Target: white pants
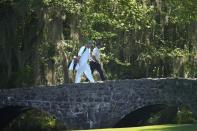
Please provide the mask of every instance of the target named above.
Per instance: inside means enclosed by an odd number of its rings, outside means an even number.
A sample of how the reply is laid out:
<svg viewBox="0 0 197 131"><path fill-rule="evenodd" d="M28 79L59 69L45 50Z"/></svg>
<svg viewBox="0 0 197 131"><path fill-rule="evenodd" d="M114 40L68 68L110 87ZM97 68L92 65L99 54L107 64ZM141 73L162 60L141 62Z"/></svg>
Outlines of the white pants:
<svg viewBox="0 0 197 131"><path fill-rule="evenodd" d="M77 71L75 79L75 83L80 83L81 79L81 76L84 72L86 76L92 84L93 83L95 82L92 75L90 67L88 63L84 63L84 64L79 66Z"/></svg>

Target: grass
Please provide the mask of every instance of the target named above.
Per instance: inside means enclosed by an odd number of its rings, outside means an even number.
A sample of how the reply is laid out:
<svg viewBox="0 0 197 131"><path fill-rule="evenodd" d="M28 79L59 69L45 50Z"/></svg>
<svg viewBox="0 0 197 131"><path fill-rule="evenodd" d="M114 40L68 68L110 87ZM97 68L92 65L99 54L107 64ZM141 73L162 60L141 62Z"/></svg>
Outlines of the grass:
<svg viewBox="0 0 197 131"><path fill-rule="evenodd" d="M139 127L123 128L115 128L103 129L99 129L85 130L88 131L197 131L197 124L183 124L179 125L176 124L172 125L163 125L147 126Z"/></svg>

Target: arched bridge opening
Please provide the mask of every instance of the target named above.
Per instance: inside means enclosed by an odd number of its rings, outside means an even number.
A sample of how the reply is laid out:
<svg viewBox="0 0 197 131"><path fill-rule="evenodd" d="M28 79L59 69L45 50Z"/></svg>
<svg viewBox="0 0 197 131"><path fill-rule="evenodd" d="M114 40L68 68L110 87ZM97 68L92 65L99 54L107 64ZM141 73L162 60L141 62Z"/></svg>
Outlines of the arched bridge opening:
<svg viewBox="0 0 197 131"><path fill-rule="evenodd" d="M153 104L155 105L151 105L145 106L134 111L133 111L126 115L113 126L114 128L131 127L143 126L150 125L170 124L187 124L196 123L197 118L192 111L192 110L187 104L175 105L157 104Z"/></svg>
<svg viewBox="0 0 197 131"><path fill-rule="evenodd" d="M1 115L0 122L0 129L3 129L4 128L18 116L23 113L24 113L29 110L30 110L30 108L21 106L7 106L5 107L0 109L0 117Z"/></svg>
<svg viewBox="0 0 197 131"><path fill-rule="evenodd" d="M52 115L46 112L35 108L22 106L18 106L14 105L16 106L6 106L0 109L0 130L27 130L31 131L38 130L38 131L44 129L58 129L56 130L62 129L62 130L66 129L66 128L63 122L59 120L58 120Z"/></svg>
<svg viewBox="0 0 197 131"><path fill-rule="evenodd" d="M151 123L147 122L153 117L156 117L153 115L156 115L160 117L157 122L157 123L154 124L161 124L166 122L167 121L168 121L176 116L177 110L178 109L177 106L170 106L163 104L153 104L155 105L151 105L145 106L136 110L131 112L128 114L114 125L114 128L129 127L143 126ZM166 111L169 111L167 112L171 114L170 115L164 116L162 116L162 113ZM159 115L157 114L160 113ZM165 118L166 117L168 118Z"/></svg>

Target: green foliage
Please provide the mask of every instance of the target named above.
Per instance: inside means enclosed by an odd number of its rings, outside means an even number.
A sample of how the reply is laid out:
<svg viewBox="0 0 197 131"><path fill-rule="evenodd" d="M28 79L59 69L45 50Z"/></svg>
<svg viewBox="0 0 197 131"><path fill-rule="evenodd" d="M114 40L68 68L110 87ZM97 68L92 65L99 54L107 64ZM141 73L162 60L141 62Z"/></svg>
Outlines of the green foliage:
<svg viewBox="0 0 197 131"><path fill-rule="evenodd" d="M82 4L84 4L81 9L82 10L80 14L82 18L83 22L81 26L82 28L82 32L88 32L87 36L96 39L107 38L109 39L118 34L115 31L119 30L128 31L132 29L136 29L138 30L144 28L150 28L154 22L151 20L152 16L146 14L150 14L153 10L154 9L152 7L144 6L137 4L134 0L126 1L113 1L115 0L101 1L87 0L87 1ZM113 35L108 35L108 34L112 34Z"/></svg>
<svg viewBox="0 0 197 131"><path fill-rule="evenodd" d="M110 79L143 78L142 77L197 77L196 48L196 27L197 15L196 0L183 1L175 0L164 1L160 0L154 0L150 1L146 0L87 0L44 0L38 1L32 0L28 1L24 0L13 1L9 0L4 0L0 2L0 32L1 36L0 41L0 67L1 85L12 87L18 87L36 84L61 84L64 78L62 62L64 60L62 50L67 56L68 62L76 54L80 46L85 43L87 39L100 40L104 47L102 57L107 74Z"/></svg>
<svg viewBox="0 0 197 131"><path fill-rule="evenodd" d="M180 124L186 124L197 123L197 121L194 117L194 116L190 110L187 110L189 109L185 107L181 107L178 112L177 115L177 123Z"/></svg>
<svg viewBox="0 0 197 131"><path fill-rule="evenodd" d="M61 10L72 13L76 13L78 12L80 8L80 4L78 3L74 0L42 0L45 5L45 6L50 7L54 7L58 8L59 12Z"/></svg>
<svg viewBox="0 0 197 131"><path fill-rule="evenodd" d="M181 23L179 24L191 23L191 21L196 21L197 19L197 7L196 9L197 1L195 0L182 1L176 0L171 0L169 1L170 11L170 21L174 23Z"/></svg>
<svg viewBox="0 0 197 131"><path fill-rule="evenodd" d="M126 63L119 61L121 60L110 58L108 64L104 67L106 68L108 69L105 71L108 72L108 79L132 79L134 76L132 71L134 71L130 69L132 69L132 65L131 67L130 63ZM114 70L116 71L118 72L114 72ZM106 67L111 67L109 68Z"/></svg>

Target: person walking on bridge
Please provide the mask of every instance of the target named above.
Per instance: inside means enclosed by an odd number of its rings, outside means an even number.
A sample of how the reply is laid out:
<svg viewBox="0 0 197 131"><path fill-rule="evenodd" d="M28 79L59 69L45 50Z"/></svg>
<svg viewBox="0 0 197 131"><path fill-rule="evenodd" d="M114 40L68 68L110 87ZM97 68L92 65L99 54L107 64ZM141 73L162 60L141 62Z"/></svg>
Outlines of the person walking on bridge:
<svg viewBox="0 0 197 131"><path fill-rule="evenodd" d="M97 41L95 45L95 49L94 47L92 54L92 59L90 61L90 66L92 74L93 74L96 69L99 73L101 80L104 81L105 79L103 68L102 63L100 59L100 53L101 55L99 48L100 50L101 45L99 41Z"/></svg>
<svg viewBox="0 0 197 131"><path fill-rule="evenodd" d="M78 67L75 79L75 83L80 83L82 74L84 73L88 79L91 83L94 83L95 81L92 75L89 63L88 64L91 54L91 47L93 43L92 41L88 41L88 43L84 46L81 47L78 53L77 59L78 61L79 67Z"/></svg>

